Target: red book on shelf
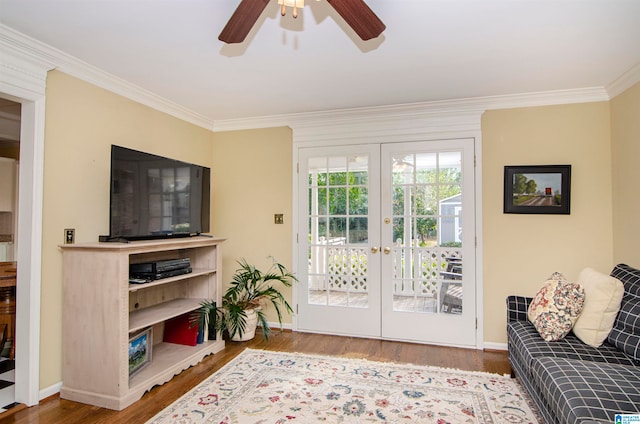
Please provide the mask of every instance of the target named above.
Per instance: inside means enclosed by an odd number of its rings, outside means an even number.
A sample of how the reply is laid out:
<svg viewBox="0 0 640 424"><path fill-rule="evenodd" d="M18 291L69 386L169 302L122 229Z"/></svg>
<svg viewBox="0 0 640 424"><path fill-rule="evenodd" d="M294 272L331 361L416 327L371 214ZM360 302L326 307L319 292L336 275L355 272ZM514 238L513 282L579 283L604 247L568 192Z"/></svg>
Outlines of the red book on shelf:
<svg viewBox="0 0 640 424"><path fill-rule="evenodd" d="M164 342L194 346L197 344L198 329L198 325L191 326L189 314L184 314L165 321L163 340Z"/></svg>

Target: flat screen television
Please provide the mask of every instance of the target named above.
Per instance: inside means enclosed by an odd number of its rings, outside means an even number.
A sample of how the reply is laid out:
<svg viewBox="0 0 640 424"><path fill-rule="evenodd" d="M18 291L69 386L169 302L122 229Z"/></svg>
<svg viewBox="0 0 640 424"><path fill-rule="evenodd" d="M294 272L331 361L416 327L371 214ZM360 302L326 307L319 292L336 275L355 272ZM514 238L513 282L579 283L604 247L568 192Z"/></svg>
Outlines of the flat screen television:
<svg viewBox="0 0 640 424"><path fill-rule="evenodd" d="M209 232L210 204L210 172L209 168L119 146L111 145L110 207L110 233L106 241L122 241L145 240L159 238L186 237Z"/></svg>

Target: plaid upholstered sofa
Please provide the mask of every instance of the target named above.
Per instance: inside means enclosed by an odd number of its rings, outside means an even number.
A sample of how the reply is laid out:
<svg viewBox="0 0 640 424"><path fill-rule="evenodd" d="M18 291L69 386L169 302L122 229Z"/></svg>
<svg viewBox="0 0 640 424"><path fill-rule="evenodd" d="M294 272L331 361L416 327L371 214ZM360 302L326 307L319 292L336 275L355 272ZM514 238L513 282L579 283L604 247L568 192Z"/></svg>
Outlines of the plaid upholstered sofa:
<svg viewBox="0 0 640 424"><path fill-rule="evenodd" d="M507 326L509 359L514 373L529 393L546 423L576 424L581 423L614 423L615 414L640 414L640 270L619 263L610 274L624 283L624 293L620 310L617 315L613 329L602 346L596 348L584 343L571 332L561 340L549 342L544 341L527 317L527 309L533 298L514 296L507 297L508 322Z"/></svg>

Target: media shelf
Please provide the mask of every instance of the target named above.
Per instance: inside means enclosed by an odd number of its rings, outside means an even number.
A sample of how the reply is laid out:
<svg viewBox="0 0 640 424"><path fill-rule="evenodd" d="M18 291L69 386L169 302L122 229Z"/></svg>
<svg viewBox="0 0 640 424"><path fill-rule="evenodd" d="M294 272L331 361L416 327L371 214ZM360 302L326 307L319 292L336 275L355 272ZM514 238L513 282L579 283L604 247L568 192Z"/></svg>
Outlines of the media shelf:
<svg viewBox="0 0 640 424"><path fill-rule="evenodd" d="M221 238L193 237L186 238L118 243L90 243L62 245L64 293L63 304L63 384L61 390L62 398L116 410L121 410L132 404L155 385L163 384L182 371L198 363L206 356L224 349L222 337L193 346L162 342L165 320L197 310L204 299L221 301ZM193 268L190 273L141 284L129 284L129 264L189 257ZM130 337L139 331L151 327L153 332L152 362L130 378L128 366L128 349Z"/></svg>
<svg viewBox="0 0 640 424"><path fill-rule="evenodd" d="M129 332L132 333L138 330L163 322L168 319L196 310L200 306L200 302L205 299L195 299L185 298L183 299L176 299L153 306L142 309L138 311L134 311L129 314Z"/></svg>
<svg viewBox="0 0 640 424"><path fill-rule="evenodd" d="M207 275L215 272L215 270L207 269L194 269L191 273L181 275L157 280L153 280L146 283L138 284L129 284L129 291L143 290L154 286L167 284L195 277L202 275Z"/></svg>

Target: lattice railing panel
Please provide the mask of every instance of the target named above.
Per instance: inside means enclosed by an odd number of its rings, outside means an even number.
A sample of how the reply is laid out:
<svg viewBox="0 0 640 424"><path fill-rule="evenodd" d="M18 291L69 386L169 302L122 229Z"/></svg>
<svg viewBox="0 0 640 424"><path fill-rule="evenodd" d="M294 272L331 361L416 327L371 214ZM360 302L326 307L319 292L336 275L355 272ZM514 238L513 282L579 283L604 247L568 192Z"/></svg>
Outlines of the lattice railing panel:
<svg viewBox="0 0 640 424"><path fill-rule="evenodd" d="M313 246L310 250L309 280L313 282L312 290L323 290L357 292L365 293L368 289L367 284L367 248L361 247L352 247L344 245L336 246L323 246Z"/></svg>
<svg viewBox="0 0 640 424"><path fill-rule="evenodd" d="M462 252L460 248L443 248L439 247L431 248L396 246L393 250L392 267L394 286L394 293L404 295L411 295L435 297L440 284L443 280L450 279L447 275L447 271L451 266L452 261L455 261L460 270L462 269Z"/></svg>

